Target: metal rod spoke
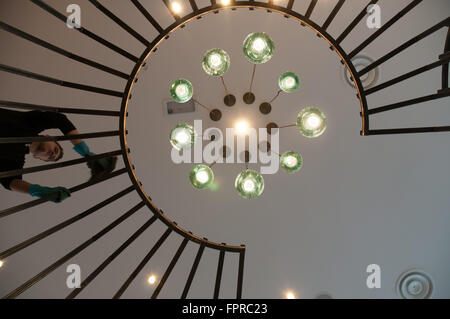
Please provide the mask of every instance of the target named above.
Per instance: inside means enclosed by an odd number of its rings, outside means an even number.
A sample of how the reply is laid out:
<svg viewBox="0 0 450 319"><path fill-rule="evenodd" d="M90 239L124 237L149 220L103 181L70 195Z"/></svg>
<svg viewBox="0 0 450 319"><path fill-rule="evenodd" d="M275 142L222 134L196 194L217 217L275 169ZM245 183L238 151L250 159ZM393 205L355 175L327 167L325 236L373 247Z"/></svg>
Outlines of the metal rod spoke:
<svg viewBox="0 0 450 319"><path fill-rule="evenodd" d="M212 109L206 106L195 99L192 99L194 102L198 104L202 107L210 112L212 111Z"/></svg>
<svg viewBox="0 0 450 319"><path fill-rule="evenodd" d="M111 74L122 78L128 80L129 75L91 60L87 59L63 49L49 43L22 31L12 26L0 21L0 28L22 38L30 41L40 46L62 55L73 60L90 66L97 69Z"/></svg>
<svg viewBox="0 0 450 319"><path fill-rule="evenodd" d="M225 90L227 95L229 95L229 92L228 87L227 87L224 79L223 76L220 76L222 84L223 84Z"/></svg>
<svg viewBox="0 0 450 319"><path fill-rule="evenodd" d="M376 39L388 29L405 15L415 7L423 1L424 0L413 0L411 3L402 10L395 16L374 33L371 36L355 49L348 55L349 59L351 59L354 57Z"/></svg>
<svg viewBox="0 0 450 319"><path fill-rule="evenodd" d="M269 102L270 104L274 102L279 96L281 94L282 90L279 90L273 99Z"/></svg>
<svg viewBox="0 0 450 319"><path fill-rule="evenodd" d="M447 63L443 65L442 72L442 89L448 89L449 87L449 63ZM448 56L450 52L450 26L447 33L447 34L445 46L444 53L442 57L440 57L440 59L444 59L445 54L448 58Z"/></svg>
<svg viewBox="0 0 450 319"><path fill-rule="evenodd" d="M334 8L323 25L322 28L326 31L334 19L345 2L345 0L339 0L339 1Z"/></svg>
<svg viewBox="0 0 450 319"><path fill-rule="evenodd" d="M367 134L365 135L383 135L404 134L425 133L449 132L450 132L450 126L442 126L440 127L431 127L409 128L404 128L388 129L368 130Z"/></svg>
<svg viewBox="0 0 450 319"><path fill-rule="evenodd" d="M369 65L362 70L358 72L358 76L362 76L390 59L403 51L413 45L444 27L449 26L450 22L450 18L446 18L446 19L425 31L408 41L403 44Z"/></svg>
<svg viewBox="0 0 450 319"><path fill-rule="evenodd" d="M51 200L55 199L60 195L54 194L56 195L51 195L43 197L43 198L32 201L13 207L6 209L0 211L0 219L8 216L22 211L39 205L47 202ZM78 185L69 189L71 193L74 193L108 180L123 174L127 172L126 168L122 169L114 172L97 180L92 181Z"/></svg>
<svg viewBox="0 0 450 319"><path fill-rule="evenodd" d="M158 219L154 216L149 220L141 227L125 242L112 254L97 268L81 283L80 288L76 288L73 292L66 297L66 299L72 299L79 295L96 277L128 247L145 231Z"/></svg>
<svg viewBox="0 0 450 319"><path fill-rule="evenodd" d="M250 88L249 92L252 92L255 75L256 69L256 64L254 64L253 69L251 81Z"/></svg>
<svg viewBox="0 0 450 319"><path fill-rule="evenodd" d="M131 1L136 7L147 19L155 28L159 33L163 33L164 30L163 29L159 24L144 7L139 1L140 0L131 0Z"/></svg>
<svg viewBox="0 0 450 319"><path fill-rule="evenodd" d="M117 226L119 225L138 211L145 206L145 202L141 202L126 213L117 219L95 235L85 242L77 247L54 263L35 276L13 291L4 297L4 299L13 299L17 297L37 283L55 270L69 260L75 256L108 233Z"/></svg>
<svg viewBox="0 0 450 319"><path fill-rule="evenodd" d="M450 96L450 91L448 92L439 93L409 100L400 102L385 106L372 109L369 109L369 115L370 115L383 112L401 108L408 106L425 102L442 98Z"/></svg>
<svg viewBox="0 0 450 319"><path fill-rule="evenodd" d="M0 178L3 178L15 176L49 170L59 168L71 166L97 160L103 158L117 156L122 154L121 150L117 151L111 152L101 154L87 158L78 159L59 163L45 165L34 167L24 169L0 172Z"/></svg>
<svg viewBox="0 0 450 319"><path fill-rule="evenodd" d="M114 195L84 212L73 217L45 231L24 241L21 243L0 253L0 259L4 259L40 241L61 230L68 227L76 222L81 220L112 203L126 195L130 193L134 190L134 186L132 186Z"/></svg>
<svg viewBox="0 0 450 319"><path fill-rule="evenodd" d="M288 10L292 10L294 4L294 0L289 0L287 7Z"/></svg>
<svg viewBox="0 0 450 319"><path fill-rule="evenodd" d="M141 35L114 14L100 3L99 1L95 0L89 0L93 5L103 13L117 24L132 36L142 43L144 45L147 47L151 46L151 43L147 40Z"/></svg>
<svg viewBox="0 0 450 319"><path fill-rule="evenodd" d="M221 281L223 269L224 260L225 256L225 251L223 250L221 250L219 256L218 266L217 270L215 286L214 293L214 299L219 299Z"/></svg>
<svg viewBox="0 0 450 319"><path fill-rule="evenodd" d="M318 1L319 0L312 0L309 6L305 15L305 18L309 19L310 18L313 11Z"/></svg>
<svg viewBox="0 0 450 319"><path fill-rule="evenodd" d="M115 91L102 88L95 87L61 80L46 76L24 70L6 65L0 64L0 70L10 73L37 80L62 86L96 93L100 94L109 95L117 97L123 97L123 92Z"/></svg>
<svg viewBox="0 0 450 319"><path fill-rule="evenodd" d="M173 258L169 266L160 281L157 287L153 293L151 297L151 299L156 299L158 296L165 283L170 275L172 271L179 259L187 244L189 240L186 236L182 242L176 253Z"/></svg>
<svg viewBox="0 0 450 319"><path fill-rule="evenodd" d="M198 7L195 1L196 0L189 0L191 7L194 12L197 12L198 11Z"/></svg>
<svg viewBox="0 0 450 319"><path fill-rule="evenodd" d="M367 10L370 5L376 4L379 0L371 0L371 1L360 13L344 31L336 40L336 41L339 45L350 33L359 23L367 14Z"/></svg>
<svg viewBox="0 0 450 319"><path fill-rule="evenodd" d="M31 104L19 102L8 101L0 100L0 106L9 108L20 109L35 110L55 112L59 113L72 114L97 115L95 116L107 116L120 117L120 111L107 111L92 109L67 108L61 107L55 107L40 105Z"/></svg>
<svg viewBox="0 0 450 319"><path fill-rule="evenodd" d="M438 61L412 71L388 81L378 85L372 88L365 91L365 94L368 95L372 94L376 92L406 80L412 77L438 67L444 64L448 64L450 60L450 57L447 57L446 59Z"/></svg>
<svg viewBox="0 0 450 319"><path fill-rule="evenodd" d="M187 281L182 294L181 299L186 299L187 296L196 272L201 259L205 248L205 244L203 242L199 247L197 254L192 267Z"/></svg>
<svg viewBox="0 0 450 319"><path fill-rule="evenodd" d="M131 274L115 295L114 294L113 299L119 299L123 294L142 269L143 269L148 262L157 251L167 238L170 234L172 231L172 229L168 228L158 241L152 248L149 253L148 253L137 267Z"/></svg>
<svg viewBox="0 0 450 319"><path fill-rule="evenodd" d="M82 27L75 29L83 34L96 41L108 48L125 57L136 63L140 60L140 59L119 47ZM47 4L41 0L29 0L33 3L65 23L67 23L67 17L60 13L52 7Z"/></svg>
<svg viewBox="0 0 450 319"><path fill-rule="evenodd" d="M0 144L6 144L27 143L39 142L60 141L67 141L81 139L88 139L101 138L106 137L119 136L120 132L118 131L109 131L103 132L82 134L72 135L56 136L50 137L52 136L21 137L0 137Z"/></svg>
<svg viewBox="0 0 450 319"><path fill-rule="evenodd" d="M244 250L240 252L239 257L239 268L238 273L237 292L236 299L240 300L242 297L243 279L244 273L245 253L245 249ZM246 246L242 246L242 247L246 248L244 247Z"/></svg>

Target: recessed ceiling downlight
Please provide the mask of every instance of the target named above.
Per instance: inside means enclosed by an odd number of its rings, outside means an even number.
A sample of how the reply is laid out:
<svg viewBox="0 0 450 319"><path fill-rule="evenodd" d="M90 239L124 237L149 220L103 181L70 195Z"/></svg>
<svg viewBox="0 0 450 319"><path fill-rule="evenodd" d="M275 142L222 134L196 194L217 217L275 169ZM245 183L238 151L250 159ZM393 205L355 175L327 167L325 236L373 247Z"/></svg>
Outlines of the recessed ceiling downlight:
<svg viewBox="0 0 450 319"><path fill-rule="evenodd" d="M368 72L360 77L363 87L367 89L371 88L377 84L379 77L379 68L377 67ZM364 69L375 61L371 57L364 55L358 55L352 59L353 64L357 72L358 72ZM345 65L342 72L345 82L350 86L354 88L355 86L351 75Z"/></svg>
<svg viewBox="0 0 450 319"><path fill-rule="evenodd" d="M415 269L404 272L400 277L397 282L397 291L400 297L404 299L427 299L431 298L433 291L434 286L430 276L421 270Z"/></svg>

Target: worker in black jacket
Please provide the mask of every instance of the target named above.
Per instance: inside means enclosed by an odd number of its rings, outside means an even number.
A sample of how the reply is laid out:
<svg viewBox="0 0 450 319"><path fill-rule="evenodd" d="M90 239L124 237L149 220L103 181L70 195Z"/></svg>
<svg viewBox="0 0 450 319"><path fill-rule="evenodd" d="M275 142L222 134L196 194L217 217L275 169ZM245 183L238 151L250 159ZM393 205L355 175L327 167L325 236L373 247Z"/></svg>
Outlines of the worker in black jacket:
<svg viewBox="0 0 450 319"><path fill-rule="evenodd" d="M80 134L70 120L65 115L54 112L44 112L40 111L22 112L8 110L0 108L0 137L33 137L38 136L43 131L49 129L59 129L63 134L68 136ZM23 169L25 162L25 156L30 153L35 158L47 162L55 162L60 160L64 155L63 149L59 143L51 141L49 142L41 142L9 144L0 144L0 172L19 170ZM51 201L58 203L70 197L70 191L63 187L50 188L35 184L31 184L23 180L21 175L1 178L0 182L6 189L27 194L40 198L50 195L57 194L56 198ZM104 174L112 172L115 168L117 160L115 157L111 157L88 162L88 166L91 170L92 180ZM87 158L94 155L83 140L76 139L71 141L74 146L74 150L82 156Z"/></svg>

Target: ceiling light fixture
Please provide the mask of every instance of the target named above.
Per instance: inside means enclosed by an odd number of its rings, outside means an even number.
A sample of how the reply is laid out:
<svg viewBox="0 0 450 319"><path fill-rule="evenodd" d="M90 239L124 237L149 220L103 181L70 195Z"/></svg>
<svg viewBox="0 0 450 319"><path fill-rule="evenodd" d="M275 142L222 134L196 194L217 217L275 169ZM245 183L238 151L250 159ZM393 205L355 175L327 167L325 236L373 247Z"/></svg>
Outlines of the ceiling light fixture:
<svg viewBox="0 0 450 319"><path fill-rule="evenodd" d="M171 7L174 13L178 14L181 13L182 9L182 7L180 3L175 1L172 1L171 3Z"/></svg>
<svg viewBox="0 0 450 319"><path fill-rule="evenodd" d="M247 169L238 175L235 181L235 188L240 196L246 199L250 199L258 197L263 193L264 189L264 180L261 174L253 170L249 170Z"/></svg>
<svg viewBox="0 0 450 319"><path fill-rule="evenodd" d="M244 102L247 104L253 104L255 100L255 96L252 92L255 74L256 72L256 64L263 64L269 61L273 57L275 49L275 45L271 38L267 34L263 32L250 33L245 40L243 45L243 49L244 55L248 61L254 64L251 82L249 91L244 94Z"/></svg>
<svg viewBox="0 0 450 319"><path fill-rule="evenodd" d="M297 120L297 126L299 131L306 137L311 138L315 138L320 136L326 131L327 125L326 117L322 111L317 108L313 107L309 107L302 110L299 114Z"/></svg>
<svg viewBox="0 0 450 319"><path fill-rule="evenodd" d="M170 91L171 98L178 103L185 103L191 100L191 99L209 112L211 120L215 121L219 121L221 119L222 115L221 111L217 109L212 109L206 106L195 99L193 97L194 90L191 82L185 79L177 79L171 84Z"/></svg>
<svg viewBox="0 0 450 319"><path fill-rule="evenodd" d="M302 168L303 164L303 160L302 156L298 153L294 151L289 151L280 156L280 164L283 170L288 173L295 173L299 171Z"/></svg>
<svg viewBox="0 0 450 319"><path fill-rule="evenodd" d="M211 167L204 165L196 165L191 171L189 175L189 178L191 183L195 188L200 189L204 189L209 188L214 181L214 175L212 170Z"/></svg>
<svg viewBox="0 0 450 319"><path fill-rule="evenodd" d="M148 284L153 285L156 283L156 277L155 275L151 275L148 277L148 281L147 279Z"/></svg>
<svg viewBox="0 0 450 319"><path fill-rule="evenodd" d="M220 77L226 93L224 100L224 104L230 107L235 105L236 99L234 95L230 94L228 89L225 83L223 76L228 70L231 64L231 60L227 52L221 49L215 48L217 49L212 49L206 52L202 60L202 66L204 70L208 75L213 76Z"/></svg>
<svg viewBox="0 0 450 319"><path fill-rule="evenodd" d="M170 142L175 149L180 150L184 150L192 148L195 142L196 134L194 128L190 125L186 123L180 123L171 130L170 137Z"/></svg>
<svg viewBox="0 0 450 319"><path fill-rule="evenodd" d="M245 121L240 121L236 124L235 128L236 132L240 135L246 135L248 133L249 129L249 123Z"/></svg>
<svg viewBox="0 0 450 319"><path fill-rule="evenodd" d="M300 86L300 78L296 73L292 72L284 72L280 77L278 82L279 90L273 99L269 102L263 102L260 106L260 112L265 115L270 113L272 109L272 104L279 96L281 92L292 93L298 90Z"/></svg>
<svg viewBox="0 0 450 319"><path fill-rule="evenodd" d="M264 64L274 56L275 46L271 38L264 32L256 32L248 35L245 40L243 46L244 57L254 65L250 89L244 96L244 102L250 104L254 102L255 97L252 91L257 64ZM205 52L202 58L202 68L207 75L220 78L227 94L224 99L224 103L228 106L234 105L236 101L235 96L229 93L223 75L230 69L231 61L229 54L225 50L218 48L214 48ZM279 127L276 123L272 122L267 125L267 130L270 135L273 129L293 127L297 127L302 134L309 138L318 137L325 132L327 125L325 115L317 108L309 107L300 112L297 119L297 123ZM235 189L241 197L248 199L259 197L264 191L264 178L254 170L249 170L250 154L247 149L245 156L246 170L240 173L235 180ZM211 120L219 121L223 115L219 109L211 109L197 101L193 97L194 90L191 82L185 79L178 79L170 86L170 93L173 100L178 103L184 103L192 99L196 103L209 111ZM173 147L179 150L184 150L192 148L196 139L196 133L193 127L186 123L181 123L174 128L170 135L170 141ZM278 85L279 89L275 97L268 103L262 103L259 110L264 114L269 114L272 108L271 104L282 92L292 93L298 90L300 86L300 77L295 72L284 72L278 79ZM198 189L210 188L214 182L214 174L211 168L216 162L209 166L203 165L197 165L190 171L189 178L192 185ZM283 170L290 174L298 172L303 167L303 157L295 151L288 151L281 155L275 152L279 157L280 165ZM245 136L249 134L250 126L246 120L240 120L235 125L235 131L237 135ZM227 158L228 151L224 145L222 157ZM267 151L271 151L270 144Z"/></svg>

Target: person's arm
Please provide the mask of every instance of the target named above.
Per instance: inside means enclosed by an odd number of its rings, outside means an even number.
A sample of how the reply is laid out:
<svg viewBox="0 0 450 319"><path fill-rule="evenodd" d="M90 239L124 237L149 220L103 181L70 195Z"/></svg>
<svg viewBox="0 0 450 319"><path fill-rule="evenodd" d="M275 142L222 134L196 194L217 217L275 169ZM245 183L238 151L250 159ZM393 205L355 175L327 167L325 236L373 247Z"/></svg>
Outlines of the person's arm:
<svg viewBox="0 0 450 319"><path fill-rule="evenodd" d="M71 143L75 146L83 142L83 140L81 139L77 139L75 140L71 140ZM75 135L79 135L79 133L77 129L73 130L67 133L68 136Z"/></svg>
<svg viewBox="0 0 450 319"><path fill-rule="evenodd" d="M12 180L9 186L12 191L28 194L30 193L30 188L31 184L25 181L18 179Z"/></svg>
<svg viewBox="0 0 450 319"><path fill-rule="evenodd" d="M49 188L51 187L43 187L39 185L35 184L33 185L27 182L20 179L14 179L9 185L10 190L21 193L31 195L31 196L40 198L49 196L56 195L52 201L55 203L59 203L71 196L71 194L69 190L63 187Z"/></svg>

